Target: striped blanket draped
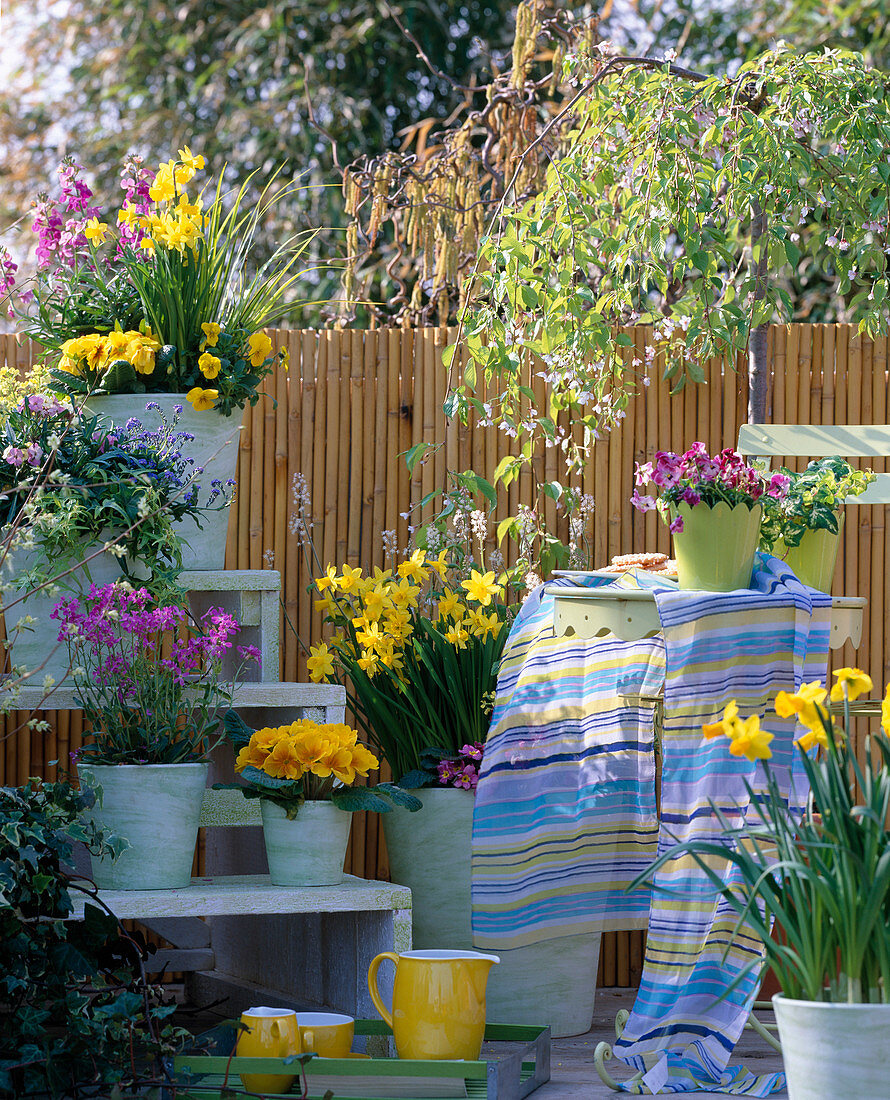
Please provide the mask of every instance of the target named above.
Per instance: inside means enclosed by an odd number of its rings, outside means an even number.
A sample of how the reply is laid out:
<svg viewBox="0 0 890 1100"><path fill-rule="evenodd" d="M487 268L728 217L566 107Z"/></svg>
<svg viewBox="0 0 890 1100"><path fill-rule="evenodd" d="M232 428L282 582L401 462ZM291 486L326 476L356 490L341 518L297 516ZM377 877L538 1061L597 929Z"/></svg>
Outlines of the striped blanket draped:
<svg viewBox="0 0 890 1100"><path fill-rule="evenodd" d="M645 1076L626 1091L644 1094L704 1090L763 1097L783 1087L782 1074L757 1077L740 1068L725 1069L759 984L753 973L721 1000L737 973L763 948L743 932L723 958L735 919L689 860L669 863L657 875L652 893L624 890L659 852L688 837L714 834L717 828L710 801L741 823L750 813L744 779L757 788L761 767L729 755L726 741L703 742L701 725L717 720L731 697L738 701L742 714L767 712L767 702L780 690L825 677L831 599L802 586L779 560L759 555L751 590L726 594L687 593L639 574L618 583L652 586L663 627L661 636L630 643L609 639L554 638L552 595L546 590L527 602L511 633L498 683L498 696L477 793L473 838L473 933L479 947L511 947L596 929L649 926L646 955L638 997L614 1054ZM804 798L791 723L771 716L766 724L774 735L772 769L795 805ZM653 697L664 690L660 828L654 802Z"/></svg>

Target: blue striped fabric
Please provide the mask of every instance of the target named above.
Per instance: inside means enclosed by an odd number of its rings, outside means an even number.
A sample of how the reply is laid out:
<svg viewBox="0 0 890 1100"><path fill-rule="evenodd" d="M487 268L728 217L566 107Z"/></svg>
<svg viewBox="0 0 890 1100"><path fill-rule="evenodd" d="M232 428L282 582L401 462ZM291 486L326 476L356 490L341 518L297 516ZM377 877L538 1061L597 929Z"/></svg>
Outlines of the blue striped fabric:
<svg viewBox="0 0 890 1100"><path fill-rule="evenodd" d="M545 592L527 604L509 641L477 797L473 842L473 929L480 947L510 947L588 930L649 926L643 977L634 1010L614 1053L646 1078L626 1090L635 1093L714 1091L764 1097L784 1086L782 1075L758 1076L726 1066L759 984L751 974L726 997L727 986L763 947L744 930L731 942L736 920L691 860L676 860L659 871L651 897L623 889L651 859L655 834L651 712L628 696L656 694L663 684L665 709L659 851L691 836L715 835L719 829L710 801L740 823L752 815L743 783L746 778L757 788L762 769L729 754L726 741L703 742L701 725L717 720L729 699L736 698L742 714L766 712L774 693L826 675L831 599L806 588L777 559L759 556L751 590L726 594L689 593L666 587L655 588L663 635L633 643L553 637L553 598ZM766 724L774 734L772 768L796 805L804 799L792 723L772 717Z"/></svg>

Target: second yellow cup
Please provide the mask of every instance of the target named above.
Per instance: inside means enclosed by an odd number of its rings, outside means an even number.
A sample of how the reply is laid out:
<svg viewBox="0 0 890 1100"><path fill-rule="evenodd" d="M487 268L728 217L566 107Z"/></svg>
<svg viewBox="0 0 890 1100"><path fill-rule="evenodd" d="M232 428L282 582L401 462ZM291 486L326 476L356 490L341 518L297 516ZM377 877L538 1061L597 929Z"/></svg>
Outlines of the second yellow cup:
<svg viewBox="0 0 890 1100"><path fill-rule="evenodd" d="M282 1058L302 1053L302 1048L296 1013L291 1010L263 1007L247 1010L240 1018L246 1029L239 1032L236 1047L236 1055L240 1057L257 1057ZM241 1074L242 1085L248 1092L263 1093L285 1093L291 1086L298 1075L262 1074Z"/></svg>
<svg viewBox="0 0 890 1100"><path fill-rule="evenodd" d="M350 1016L336 1013L314 1012L299 1012L297 1018L303 1052L313 1052L321 1057L330 1058L344 1058L349 1056L354 1038L354 1019Z"/></svg>

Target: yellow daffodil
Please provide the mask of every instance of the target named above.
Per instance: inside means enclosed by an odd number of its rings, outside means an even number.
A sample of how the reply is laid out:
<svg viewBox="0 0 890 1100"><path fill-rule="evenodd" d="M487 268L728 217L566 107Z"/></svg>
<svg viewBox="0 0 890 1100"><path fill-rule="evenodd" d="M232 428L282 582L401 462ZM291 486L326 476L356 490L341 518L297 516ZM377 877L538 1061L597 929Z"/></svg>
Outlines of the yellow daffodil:
<svg viewBox="0 0 890 1100"><path fill-rule="evenodd" d="M205 351L199 358L198 363L199 368L204 376L208 379L215 379L219 374L221 366L221 360L217 357Z"/></svg>
<svg viewBox="0 0 890 1100"><path fill-rule="evenodd" d="M462 616L462 608L459 597L449 589L446 588L443 595L438 601L438 614L440 619L448 617L458 613Z"/></svg>
<svg viewBox="0 0 890 1100"><path fill-rule="evenodd" d="M735 700L731 700L724 709L723 718L716 723L703 725L703 732L705 739L712 739L724 736L732 736L732 732L738 721L738 708Z"/></svg>
<svg viewBox="0 0 890 1100"><path fill-rule="evenodd" d="M365 617L370 621L374 621L380 618L387 605L387 597L385 591L379 587L376 586L366 591L364 598Z"/></svg>
<svg viewBox="0 0 890 1100"><path fill-rule="evenodd" d="M193 155L188 145L186 145L177 151L179 160L184 167L191 169L193 175L196 170L203 170L205 166L205 160L202 154Z"/></svg>
<svg viewBox="0 0 890 1100"><path fill-rule="evenodd" d="M310 656L307 661L307 666L310 672L310 677L313 682L320 682L334 673L333 658L326 644L322 642L317 646L310 649Z"/></svg>
<svg viewBox="0 0 890 1100"><path fill-rule="evenodd" d="M186 395L186 399L193 407L197 411L204 411L213 408L219 395L218 390L214 389L205 389L199 386L195 386Z"/></svg>
<svg viewBox="0 0 890 1100"><path fill-rule="evenodd" d="M886 687L885 696L881 705L881 725L885 733L890 737L890 682Z"/></svg>
<svg viewBox="0 0 890 1100"><path fill-rule="evenodd" d="M501 594L503 588L495 582L495 575L493 571L482 573L476 570L471 570L470 580L462 581L461 586L467 591L467 599L480 603L484 607L489 606L493 597Z"/></svg>
<svg viewBox="0 0 890 1100"><path fill-rule="evenodd" d="M435 560L428 560L426 564L431 570L435 571L441 580L445 580L447 572L447 565L446 561L447 551L442 549Z"/></svg>
<svg viewBox="0 0 890 1100"><path fill-rule="evenodd" d="M768 746L773 739L774 735L761 728L759 718L756 714L746 719L738 722L731 737L729 749L730 753L737 756L743 756L751 761L759 759L771 759L772 753Z"/></svg>
<svg viewBox="0 0 890 1100"><path fill-rule="evenodd" d="M94 216L86 222L83 228L83 234L92 244L102 244L109 229L108 224L99 222L98 218Z"/></svg>
<svg viewBox="0 0 890 1100"><path fill-rule="evenodd" d="M348 593L353 590L357 589L362 573L361 567L354 568L344 564L341 576L335 578L335 587L344 593Z"/></svg>
<svg viewBox="0 0 890 1100"><path fill-rule="evenodd" d="M334 587L337 573L336 566L329 565L326 570L324 575L320 578L316 578L315 583L316 587L319 592L323 592L330 587Z"/></svg>
<svg viewBox="0 0 890 1100"><path fill-rule="evenodd" d="M371 679L377 670L379 662L379 658L377 654L372 652L364 651L361 656L357 659L357 666L365 672Z"/></svg>
<svg viewBox="0 0 890 1100"><path fill-rule="evenodd" d="M496 613L492 612L480 620L481 624L479 636L484 641L490 635L496 638L504 625Z"/></svg>
<svg viewBox="0 0 890 1100"><path fill-rule="evenodd" d="M444 636L447 641L459 649L465 648L470 636L467 630L461 624L456 624L445 632Z"/></svg>
<svg viewBox="0 0 890 1100"><path fill-rule="evenodd" d="M418 596L420 592L420 588L412 584L407 580L403 579L396 585L394 585L389 594L392 602L395 606L403 608L412 607L416 606Z"/></svg>
<svg viewBox="0 0 890 1100"><path fill-rule="evenodd" d="M252 366L256 367L260 367L271 354L272 350L272 344L271 339L264 333L258 332L251 335L248 340L249 350L249 359Z"/></svg>
<svg viewBox="0 0 890 1100"><path fill-rule="evenodd" d="M873 688L873 680L862 669L846 667L833 672L838 681L831 687L830 698L831 702L839 702L846 698L853 701L866 692L870 692Z"/></svg>
<svg viewBox="0 0 890 1100"><path fill-rule="evenodd" d="M807 752L817 746L828 749L829 745L828 737L824 728L820 724L819 728L811 727L808 732L794 742L804 751Z"/></svg>
<svg viewBox="0 0 890 1100"><path fill-rule="evenodd" d="M319 599L315 599L314 604L315 610L326 615L333 615L337 610L336 602L330 596L326 595Z"/></svg>
<svg viewBox="0 0 890 1100"><path fill-rule="evenodd" d="M155 249L155 241L150 237L144 237L139 244L139 248L154 255Z"/></svg>
<svg viewBox="0 0 890 1100"><path fill-rule="evenodd" d="M398 565L397 570L399 577L410 581L421 582L425 581L429 575L429 570L423 568L426 555L424 550L419 549L414 551L410 558Z"/></svg>
<svg viewBox="0 0 890 1100"><path fill-rule="evenodd" d="M124 205L120 210L118 214L118 222L127 226L132 227L140 222L140 216L136 210L128 205Z"/></svg>
<svg viewBox="0 0 890 1100"><path fill-rule="evenodd" d="M203 347L213 347L217 345L219 336L222 328L219 324L211 322L205 322L200 325L204 335Z"/></svg>

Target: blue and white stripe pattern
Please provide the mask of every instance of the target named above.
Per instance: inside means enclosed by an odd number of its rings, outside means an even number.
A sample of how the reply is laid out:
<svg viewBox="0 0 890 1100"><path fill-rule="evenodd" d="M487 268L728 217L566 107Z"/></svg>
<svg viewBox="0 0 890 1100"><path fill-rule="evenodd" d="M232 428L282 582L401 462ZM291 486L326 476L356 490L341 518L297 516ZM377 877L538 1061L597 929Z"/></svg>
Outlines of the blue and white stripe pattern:
<svg viewBox="0 0 890 1100"><path fill-rule="evenodd" d="M484 947L511 947L583 931L641 926L647 916L649 932L643 976L634 1010L614 1053L629 1065L645 1072L645 1082L627 1089L639 1094L710 1091L765 1097L783 1086L782 1074L757 1077L742 1069L725 1070L759 984L752 973L726 997L726 989L762 946L742 930L730 944L737 921L690 859L670 862L657 874L650 899L643 890L625 894L624 888L651 860L656 835L652 714L632 699L664 689L663 756L659 850L667 850L678 840L719 832L711 801L741 824L752 811L744 785L746 777L757 790L760 767L730 755L726 740L703 741L701 725L719 720L726 703L735 697L743 714L767 714L774 693L825 676L831 599L802 586L779 560L761 556L749 591L721 594L680 592L666 586L655 588L663 635L633 643L553 637L553 596L529 601L511 636L498 686L498 700L477 793L473 843L473 922L475 942ZM775 735L771 767L796 805L804 798L792 723L771 717L766 724Z"/></svg>

